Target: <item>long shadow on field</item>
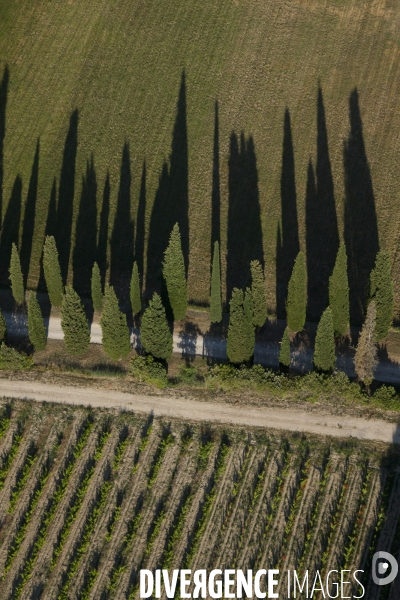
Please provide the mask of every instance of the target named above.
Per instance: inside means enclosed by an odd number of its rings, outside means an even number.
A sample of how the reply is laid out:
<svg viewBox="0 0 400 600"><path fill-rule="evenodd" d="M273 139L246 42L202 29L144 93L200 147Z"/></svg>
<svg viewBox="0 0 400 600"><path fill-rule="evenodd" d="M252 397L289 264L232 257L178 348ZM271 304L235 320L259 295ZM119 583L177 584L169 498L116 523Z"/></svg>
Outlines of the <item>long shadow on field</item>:
<svg viewBox="0 0 400 600"><path fill-rule="evenodd" d="M14 182L10 198L4 218L0 244L0 277L3 284L7 286L9 283L8 272L10 264L11 251L12 243L18 244L20 222L21 216L22 194L22 179L18 174Z"/></svg>
<svg viewBox="0 0 400 600"><path fill-rule="evenodd" d="M96 257L97 227L97 183L93 155L86 165L86 173L82 178L82 187L75 233L75 244L73 252L73 285L75 290L85 295L90 295L91 285L91 273Z"/></svg>
<svg viewBox="0 0 400 600"><path fill-rule="evenodd" d="M214 139L213 144L213 167L212 176L211 219L211 246L210 250L211 262L212 265L212 260L214 248L214 244L216 241L220 243L220 232L221 224L220 226L221 219L220 212L221 208L220 183L220 173L219 150L219 127L218 104L218 100L215 104Z"/></svg>
<svg viewBox="0 0 400 600"><path fill-rule="evenodd" d="M162 286L162 264L164 252L168 244L170 234L174 225L178 222L182 240L182 248L184 257L186 274L188 270L189 246L188 197L188 146L186 108L186 89L185 74L183 71L177 105L177 113L173 132L170 159L170 167L164 162L152 210L150 221L147 256L146 285L147 296L154 290L160 290Z"/></svg>
<svg viewBox="0 0 400 600"><path fill-rule="evenodd" d="M140 284L141 290L143 284L144 262L145 227L146 203L146 163L144 160L142 168L141 182L140 189L138 206L136 224L135 249L135 259L137 263L139 272Z"/></svg>
<svg viewBox="0 0 400 600"><path fill-rule="evenodd" d="M45 236L56 236L57 226L57 185L56 178L54 178L50 196L50 199L48 207L48 211L45 228ZM46 285L44 275L43 264L42 260L43 256L43 252L42 251L40 261L40 273L38 285L38 290L46 291Z"/></svg>
<svg viewBox="0 0 400 600"><path fill-rule="evenodd" d="M227 252L227 273L226 280L227 294L226 301L229 302L234 287L243 288L250 283L250 262L258 259L264 268L264 261L261 216L258 186L258 175L254 142L251 136L246 140L242 132L239 141L237 135L233 132L230 139L229 174L228 184L229 190L228 223Z"/></svg>
<svg viewBox="0 0 400 600"><path fill-rule="evenodd" d="M306 238L307 260L308 290L308 299L307 314L308 320L318 321L329 302L329 278L333 270L339 245L339 237L334 194L334 187L329 152L324 103L321 88L319 88L317 103L317 148L316 179L313 190L312 179L309 165L306 201Z"/></svg>
<svg viewBox="0 0 400 600"><path fill-rule="evenodd" d="M375 207L375 201L371 175L365 148L359 103L358 90L354 89L349 99L350 133L343 150L345 179L344 235L348 257L348 270L350 294L350 315L352 324L359 324L363 321L367 300L369 277L375 262L376 255L379 250L379 242L377 218Z"/></svg>
<svg viewBox="0 0 400 600"><path fill-rule="evenodd" d="M40 143L38 139L28 189L23 222L23 227L21 247L20 258L25 287L26 287L28 279L34 232L35 222L36 208L38 189L39 163Z"/></svg>
<svg viewBox="0 0 400 600"><path fill-rule="evenodd" d="M133 238L134 234L134 226L131 216L131 171L129 145L125 143L123 148L120 175L120 181L115 218L113 228L111 239L111 255L110 278L110 284L113 285L117 294L121 299L126 300L129 294L129 284L132 266L134 242Z"/></svg>
<svg viewBox="0 0 400 600"><path fill-rule="evenodd" d="M281 176L281 225L278 225L276 256L276 296L277 314L278 318L286 318L286 311L285 307L287 295L287 290L295 259L300 249L298 227L297 202L295 175L294 153L291 126L290 112L286 108L284 118L284 127Z"/></svg>
<svg viewBox="0 0 400 600"><path fill-rule="evenodd" d="M5 131L6 131L6 109L8 92L9 72L8 66L6 64L4 71L2 80L0 84L0 228L1 226L2 218L3 196L3 190L4 168L3 160Z"/></svg>
<svg viewBox="0 0 400 600"><path fill-rule="evenodd" d="M100 270L103 289L105 284L106 273L108 265L107 258L108 235L110 204L110 180L109 173L107 173L103 191L102 207L100 216L99 233L97 251L97 262Z"/></svg>
<svg viewBox="0 0 400 600"><path fill-rule="evenodd" d="M76 108L71 115L69 127L65 142L59 188L59 195L57 215L56 242L58 251L62 276L65 284L67 280L71 241L73 211L75 180L76 159L78 140L78 111Z"/></svg>

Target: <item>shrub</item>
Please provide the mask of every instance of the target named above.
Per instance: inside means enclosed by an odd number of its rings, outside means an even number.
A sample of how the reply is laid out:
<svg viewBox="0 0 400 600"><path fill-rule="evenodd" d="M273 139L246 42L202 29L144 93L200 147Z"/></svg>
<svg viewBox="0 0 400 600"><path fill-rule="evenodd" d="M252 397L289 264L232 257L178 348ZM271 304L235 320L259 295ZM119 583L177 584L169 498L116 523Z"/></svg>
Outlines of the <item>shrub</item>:
<svg viewBox="0 0 400 600"><path fill-rule="evenodd" d="M0 343L5 342L7 337L7 328L5 319L3 315L0 310Z"/></svg>
<svg viewBox="0 0 400 600"><path fill-rule="evenodd" d="M138 315L140 313L142 306L141 299L140 280L137 262L134 262L131 279L130 286L130 299L132 311L134 315Z"/></svg>
<svg viewBox="0 0 400 600"><path fill-rule="evenodd" d="M24 353L19 353L16 349L9 347L3 342L0 347L0 369L5 370L27 370L33 366L33 361L32 357L28 356Z"/></svg>
<svg viewBox="0 0 400 600"><path fill-rule="evenodd" d="M146 353L150 354L156 358L167 361L171 359L173 348L173 342L172 335L169 328L166 316L165 310L160 297L157 293L153 293L153 297L143 315L142 319L140 332L142 345Z"/></svg>
<svg viewBox="0 0 400 600"><path fill-rule="evenodd" d="M210 323L217 323L221 322L222 318L221 284L220 263L220 255L219 244L217 240L214 244L214 248L212 268L211 283L210 310Z"/></svg>
<svg viewBox="0 0 400 600"><path fill-rule="evenodd" d="M296 258L293 268L292 274L288 286L288 293L286 309L287 315L287 325L292 332L297 332L302 330L304 326L306 317L307 289L307 280L306 265L304 253L300 251Z"/></svg>
<svg viewBox="0 0 400 600"><path fill-rule="evenodd" d="M61 307L63 296L63 285L57 249L54 237L52 236L47 236L45 240L43 252L43 263L44 275L49 296L51 304L55 307Z"/></svg>
<svg viewBox="0 0 400 600"><path fill-rule="evenodd" d="M264 276L261 264L258 260L255 260L250 263L252 284L251 285L251 290L253 302L253 323L255 327L262 327L266 321L267 315L267 306L264 280Z"/></svg>
<svg viewBox="0 0 400 600"><path fill-rule="evenodd" d="M178 223L176 223L171 233L168 246L164 254L163 269L163 273L166 284L169 300L173 313L175 322L184 318L186 314L188 300L187 293L187 285L185 273L185 267L180 233Z"/></svg>
<svg viewBox="0 0 400 600"><path fill-rule="evenodd" d="M102 341L104 350L108 356L114 360L124 359L128 357L130 350L130 337L126 317L119 309L118 300L112 286L107 286L105 291L103 312L100 323L102 330Z"/></svg>
<svg viewBox="0 0 400 600"><path fill-rule="evenodd" d="M399 400L395 389L391 386L381 385L375 392L373 396L374 400L384 405L389 408L397 401Z"/></svg>
<svg viewBox="0 0 400 600"><path fill-rule="evenodd" d="M247 288L245 292L235 287L232 292L232 297L230 303L230 317L227 340L227 355L231 363L240 363L248 361L252 358L254 351L255 337L253 321L253 303L250 289Z"/></svg>
<svg viewBox="0 0 400 600"><path fill-rule="evenodd" d="M10 263L9 272L9 276L11 284L12 293L15 301L19 304L23 304L25 299L24 286L19 254L15 243L13 243L12 247Z"/></svg>
<svg viewBox="0 0 400 600"><path fill-rule="evenodd" d="M164 387L168 384L166 368L159 362L149 355L146 356L134 355L131 361L131 365L130 369L133 375L140 381L151 383L160 387Z"/></svg>
<svg viewBox="0 0 400 600"><path fill-rule="evenodd" d="M67 351L71 356L80 357L86 353L89 347L90 341L90 333L86 316L83 305L78 295L72 287L68 286L64 295L61 310L61 325L64 335L64 340Z"/></svg>
<svg viewBox="0 0 400 600"><path fill-rule="evenodd" d="M41 310L35 294L34 292L30 292L28 304L28 327L29 339L35 350L38 351L45 350L47 338L46 330L42 316Z"/></svg>
<svg viewBox="0 0 400 600"><path fill-rule="evenodd" d="M103 298L101 278L100 270L97 262L95 262L92 269L91 286L91 294L93 307L95 311L101 311L103 304Z"/></svg>

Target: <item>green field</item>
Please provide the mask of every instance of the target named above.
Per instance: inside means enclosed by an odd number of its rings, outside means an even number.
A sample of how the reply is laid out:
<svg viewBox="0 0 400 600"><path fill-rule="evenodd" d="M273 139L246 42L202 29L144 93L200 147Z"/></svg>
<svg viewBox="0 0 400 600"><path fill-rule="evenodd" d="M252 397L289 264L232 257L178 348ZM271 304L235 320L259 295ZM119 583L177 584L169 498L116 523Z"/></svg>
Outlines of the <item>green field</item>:
<svg viewBox="0 0 400 600"><path fill-rule="evenodd" d="M77 217L82 188L96 201L92 212L99 222L107 171L110 177L109 242L117 203L123 146L129 143L129 155L125 151L125 171L130 168L123 192L131 200L131 218L136 227L139 196L145 201L146 241L153 205L165 160L169 164L179 90L185 72L188 156L189 250L189 296L198 303L208 301L209 284L215 100L219 102L219 146L222 250L227 248L230 137L245 134L243 156L253 142L260 209L269 306L275 311L275 264L278 224L281 218L281 180L284 113L289 109L295 162L295 186L300 247L305 247L305 200L309 159L316 168L317 112L318 84L322 90L339 234L343 238L345 185L343 148L349 134L349 97L357 87L366 153L370 169L381 246L392 250L397 315L400 291L400 264L397 257L400 144L400 119L397 103L400 87L399 43L400 9L395 0L173 0L164 3L153 0L91 0L66 2L42 0L2 0L0 10L0 69L8 65L9 73L4 142L3 219L14 187L14 197L19 195L16 176L22 177L22 224L28 192L37 144L40 139L36 213L28 285L36 286L39 276L39 260L53 181L65 187L72 172L75 180L73 219ZM72 112L78 110L76 169L61 176L64 146ZM144 160L146 167L146 186L140 192ZM93 167L86 168L93 155Z"/></svg>

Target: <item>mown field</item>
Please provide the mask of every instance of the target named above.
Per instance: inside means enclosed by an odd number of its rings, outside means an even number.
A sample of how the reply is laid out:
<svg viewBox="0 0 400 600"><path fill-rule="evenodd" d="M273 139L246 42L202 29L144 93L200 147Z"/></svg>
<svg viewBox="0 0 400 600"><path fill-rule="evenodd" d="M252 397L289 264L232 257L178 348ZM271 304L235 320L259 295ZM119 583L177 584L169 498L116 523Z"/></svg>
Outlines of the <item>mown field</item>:
<svg viewBox="0 0 400 600"><path fill-rule="evenodd" d="M3 599L73 599L138 598L138 573L140 568L189 568L193 569L236 568L323 569L364 569L368 599L396 598L396 589L373 587L370 581L371 557L378 548L398 556L400 548L400 479L395 461L382 449L355 442L338 442L303 436L287 436L276 433L204 426L140 417L132 414L15 402L3 400L1 409L0 472L0 594Z"/></svg>
<svg viewBox="0 0 400 600"><path fill-rule="evenodd" d="M74 231L81 199L92 204L89 211L108 242L108 261L112 268L109 249L134 230L135 241L124 242L141 259L149 234L155 197L162 208L153 219L153 254L159 256L158 239L164 240L171 220L177 212L187 221L184 244L189 246L189 294L196 302L208 301L212 219L218 225L218 215L211 209L220 210L222 251L227 250L229 204L237 197L247 200L237 214L249 205L262 226L249 236L232 226L233 246L230 256L264 254L269 305L274 312L276 293L275 270L278 223L287 244L306 247L306 196L313 181L336 208L337 236L344 237L344 198L358 192L361 204L351 226L356 227L364 196L368 198L373 236L363 234L366 245L377 233L373 222L375 208L380 245L392 250L397 315L400 295L400 267L397 259L399 226L397 209L400 185L400 120L397 104L400 82L399 44L400 10L395 0L228 0L114 1L98 0L54 2L43 0L3 0L0 9L0 59L3 81L2 107L5 111L5 136L0 130L3 229L10 197L14 206L6 221L7 231L20 216L19 234L28 239L24 260L30 263L29 285L35 286L40 276L39 260L50 200L63 204L57 223L68 239L71 228L70 267L85 255L79 241L74 259L75 235L85 238L85 225ZM346 159L351 126L348 113L358 109L362 126L360 142L366 143L360 173L368 188L346 189ZM118 195L121 199L120 232L112 234ZM327 213L317 207L314 229ZM215 138L215 101L218 105L218 144ZM318 85L323 93L317 126ZM348 102L357 87L358 107ZM288 113L284 140L285 109ZM150 259L151 271L158 266Z"/></svg>

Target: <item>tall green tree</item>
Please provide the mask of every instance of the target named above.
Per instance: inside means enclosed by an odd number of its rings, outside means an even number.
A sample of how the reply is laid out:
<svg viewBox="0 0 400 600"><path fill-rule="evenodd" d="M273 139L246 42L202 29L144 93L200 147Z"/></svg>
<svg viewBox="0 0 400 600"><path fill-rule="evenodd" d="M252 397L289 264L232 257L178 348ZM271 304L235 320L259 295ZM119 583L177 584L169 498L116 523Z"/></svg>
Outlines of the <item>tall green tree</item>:
<svg viewBox="0 0 400 600"><path fill-rule="evenodd" d="M64 290L63 285L59 260L58 253L55 240L53 236L46 236L43 251L43 265L45 280L51 304L55 307L61 307L62 303Z"/></svg>
<svg viewBox="0 0 400 600"><path fill-rule="evenodd" d="M181 235L179 229L178 223L176 223L171 233L168 246L164 254L163 269L163 273L166 284L169 300L173 313L175 322L185 318L188 302L187 285L186 279L184 259L182 249Z"/></svg>
<svg viewBox="0 0 400 600"><path fill-rule="evenodd" d="M341 242L337 255L333 272L329 280L329 304L332 311L334 331L335 337L341 337L346 335L348 330L350 320L349 305L349 290L347 268L347 257L345 244Z"/></svg>
<svg viewBox="0 0 400 600"><path fill-rule="evenodd" d="M140 283L140 279L138 267L136 260L133 266L131 279L130 286L130 299L132 311L134 315L138 315L141 311L142 307L141 296Z"/></svg>
<svg viewBox="0 0 400 600"><path fill-rule="evenodd" d="M101 311L103 304L103 296L100 270L97 262L95 262L92 269L91 286L91 294L93 307L95 311Z"/></svg>
<svg viewBox="0 0 400 600"><path fill-rule="evenodd" d="M376 316L377 314L375 301L371 301L368 306L366 318L360 333L355 355L355 371L358 378L361 381L369 388L370 384L372 383L375 370L378 363L377 357L376 336Z"/></svg>
<svg viewBox="0 0 400 600"><path fill-rule="evenodd" d="M279 363L285 367L290 367L290 339L289 330L287 326L284 331L280 347L279 359Z"/></svg>
<svg viewBox="0 0 400 600"><path fill-rule="evenodd" d="M250 288L246 288L245 292L237 288L233 288L230 304L230 318L228 330L227 345L227 354L229 361L236 364L250 361L254 353L255 337L255 332L253 322L253 302Z"/></svg>
<svg viewBox="0 0 400 600"><path fill-rule="evenodd" d="M90 333L87 319L84 308L79 296L71 286L67 286L65 292L62 303L61 312L61 325L64 335L64 340L67 351L71 356L78 357L82 357L88 350L90 342Z"/></svg>
<svg viewBox="0 0 400 600"><path fill-rule="evenodd" d="M0 343L5 342L7 337L7 328L5 319L1 311L0 312Z"/></svg>
<svg viewBox="0 0 400 600"><path fill-rule="evenodd" d="M100 323L102 330L102 341L104 350L108 356L114 360L125 359L129 355L130 349L130 339L129 330L125 314L120 311L117 298L113 286L107 286L105 290L103 311Z"/></svg>
<svg viewBox="0 0 400 600"><path fill-rule="evenodd" d="M19 254L15 242L12 245L11 257L9 271L9 277L10 277L12 293L15 301L19 304L23 304L25 299L24 286Z"/></svg>
<svg viewBox="0 0 400 600"><path fill-rule="evenodd" d="M336 364L335 345L334 335L333 314L331 308L327 306L321 317L317 330L315 342L314 363L315 369L326 372L330 372L334 370Z"/></svg>
<svg viewBox="0 0 400 600"><path fill-rule="evenodd" d="M266 321L267 315L267 304L265 290L263 269L261 263L257 260L250 262L252 284L251 285L251 290L253 301L253 323L255 327L262 327Z"/></svg>
<svg viewBox="0 0 400 600"><path fill-rule="evenodd" d="M214 244L213 259L212 267L211 284L210 313L210 319L211 323L219 323L222 319L222 310L221 287L220 258L219 242L217 240Z"/></svg>
<svg viewBox="0 0 400 600"><path fill-rule="evenodd" d="M375 331L377 342L381 341L387 337L392 321L393 316L394 296L393 282L391 275L391 262L389 252L382 250L377 253L375 266L370 275L370 299L375 301L376 309L376 327Z"/></svg>
<svg viewBox="0 0 400 600"><path fill-rule="evenodd" d="M38 351L44 350L46 346L47 338L46 330L42 315L41 309L36 297L35 293L31 291L29 295L28 306L28 329L29 339L35 350Z"/></svg>
<svg viewBox="0 0 400 600"><path fill-rule="evenodd" d="M288 293L286 309L287 317L287 323L290 330L295 333L302 330L304 326L306 318L307 288L307 280L306 263L304 253L300 251L295 260L291 277L288 286Z"/></svg>
<svg viewBox="0 0 400 600"><path fill-rule="evenodd" d="M173 347L173 338L167 322L166 313L160 297L157 293L154 293L152 299L149 303L149 307L144 312L141 322L141 342L145 352L160 360L169 361L172 355Z"/></svg>

